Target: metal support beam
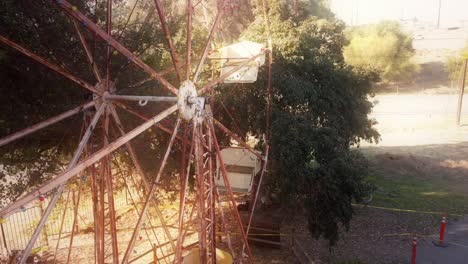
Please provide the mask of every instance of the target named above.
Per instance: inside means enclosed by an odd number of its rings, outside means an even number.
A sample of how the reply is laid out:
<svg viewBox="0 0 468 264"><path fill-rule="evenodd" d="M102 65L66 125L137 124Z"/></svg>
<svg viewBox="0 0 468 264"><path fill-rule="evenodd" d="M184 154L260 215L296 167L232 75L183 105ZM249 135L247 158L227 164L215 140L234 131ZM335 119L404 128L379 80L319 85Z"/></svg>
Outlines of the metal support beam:
<svg viewBox="0 0 468 264"><path fill-rule="evenodd" d="M198 78L201 71L204 63L208 54L208 53L212 39L218 24L223 13L224 8L222 7L220 8L219 8L211 28L209 34L203 53L195 72L193 80L194 83L197 83Z"/></svg>
<svg viewBox="0 0 468 264"><path fill-rule="evenodd" d="M263 158L260 153L257 152L238 136L233 132L224 126L224 125L214 118L213 119L214 124L224 132L227 134L236 141L242 146L248 150L256 156L261 160L263 159Z"/></svg>
<svg viewBox="0 0 468 264"><path fill-rule="evenodd" d="M221 153L221 152L216 136L212 120L209 118L207 121L213 137L213 142L217 155L220 165L221 172L226 188L227 193L231 203L231 210L234 218L236 219L242 239L245 245L247 250L248 258L249 263L254 263L253 256L248 243L247 238L242 222L240 215L237 209L237 207L228 176Z"/></svg>
<svg viewBox="0 0 468 264"><path fill-rule="evenodd" d="M193 11L192 0L187 0L187 30L186 51L186 80L190 80L191 72L191 63L192 43L192 19Z"/></svg>
<svg viewBox="0 0 468 264"><path fill-rule="evenodd" d="M79 78L73 75L66 70L52 63L41 57L21 46L1 35L0 36L0 41L9 46L38 62L54 71L71 80L81 86L96 94L101 95L103 91L97 90L94 86Z"/></svg>
<svg viewBox="0 0 468 264"><path fill-rule="evenodd" d="M161 24L169 49L174 67L174 69L178 78L179 82L181 81L181 77L178 64L179 62L177 56L176 50L172 40L171 34L167 25L165 12L164 7L161 2L160 0L154 0L155 5Z"/></svg>
<svg viewBox="0 0 468 264"><path fill-rule="evenodd" d="M75 176L80 172L87 168L126 143L145 131L153 125L172 114L177 110L177 105L173 105L173 106L163 111L149 120L108 145L108 146L101 149L86 159L69 169L54 177L34 191L27 194L4 208L0 212L0 216L5 217L19 210L24 205L35 199L38 193L47 193L59 186L67 182L71 178Z"/></svg>
<svg viewBox="0 0 468 264"><path fill-rule="evenodd" d="M177 102L177 97L163 96L144 96L128 95L124 95L108 94L103 96L105 98L103 99L117 100L138 101L142 101L163 102L170 102L174 103Z"/></svg>
<svg viewBox="0 0 468 264"><path fill-rule="evenodd" d="M96 101L91 101L61 114L43 121L32 126L19 131L0 139L0 147L37 131L41 129L56 123L69 117L73 115L81 112L94 106Z"/></svg>
<svg viewBox="0 0 468 264"><path fill-rule="evenodd" d="M144 172L135 151L132 146L130 142L127 142L126 145L131 158L144 184L145 190L148 194L151 187L147 180L146 174ZM167 224L161 211L159 207L158 201L154 196L152 201L157 215L160 221L164 231L166 235L171 242L172 249L175 250L175 245L173 241L172 235L167 227ZM125 134L122 123L118 115L113 106L111 106L111 113L117 125L119 131L122 135L126 135Z"/></svg>
<svg viewBox="0 0 468 264"><path fill-rule="evenodd" d="M23 253L19 262L21 264L25 263L43 228L47 220L59 199L66 185L68 179L54 186L57 190L53 195L35 230L30 240ZM70 162L67 167L67 169L74 167L77 163L93 131L107 104L103 103L95 114L77 148ZM52 190L53 188L46 191L39 188L7 206L0 211L0 215L5 217L19 209L26 204L37 198L38 195L44 194Z"/></svg>
<svg viewBox="0 0 468 264"><path fill-rule="evenodd" d="M72 22L79 38L86 55L87 59L91 66L94 74L97 81L100 82L102 81L102 78L98 68L96 64L92 53L88 45L87 44L86 40L81 31L78 24L75 19L71 19Z"/></svg>
<svg viewBox="0 0 468 264"><path fill-rule="evenodd" d="M71 4L65 0L57 0L57 4L68 14L72 17L77 20L85 27L90 31L98 36L103 40L109 45L122 54L139 67L147 73L153 78L161 83L163 87L172 93L176 95L178 94L178 90L158 73L131 52L117 41L84 15L80 12Z"/></svg>
<svg viewBox="0 0 468 264"><path fill-rule="evenodd" d="M136 239L139 233L141 227L146 217L146 212L148 208L150 202L154 195L165 167L167 160L172 148L173 143L175 140L175 136L180 125L181 119L179 118L177 122L162 161L155 179L154 180L149 191L144 205L140 213L139 218L134 230L127 249L123 258L122 264L127 264L134 247Z"/></svg>

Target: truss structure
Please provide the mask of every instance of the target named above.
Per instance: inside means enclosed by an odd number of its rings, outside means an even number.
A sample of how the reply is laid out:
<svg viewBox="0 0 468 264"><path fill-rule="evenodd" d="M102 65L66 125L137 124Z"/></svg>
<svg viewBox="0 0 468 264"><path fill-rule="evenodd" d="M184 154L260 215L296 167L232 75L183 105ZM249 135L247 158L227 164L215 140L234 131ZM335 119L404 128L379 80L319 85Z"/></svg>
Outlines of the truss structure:
<svg viewBox="0 0 468 264"><path fill-rule="evenodd" d="M201 71L212 45L213 38L224 10L224 2L218 3L217 14L210 29L203 52L196 63L192 57L192 17L197 4L187 0L187 38L185 60L182 64L177 54L166 19L165 9L160 0L154 0L154 6L163 30L172 61L173 68L158 72L149 66L112 36L112 0L107 0L107 14L106 29L101 28L66 0L57 0L53 3L70 17L96 80L96 84L91 84L58 65L52 63L0 34L0 42L33 59L92 93L93 100L73 109L0 139L0 147L81 112L94 109L94 115L85 120L81 139L66 169L49 180L0 210L0 217L6 218L19 211L39 196L48 195L48 204L27 246L20 257L19 263L25 263L48 219L70 181L85 173L90 176L86 184L80 184L79 189L89 188L92 194L94 221L95 263L131 263L140 257L134 255L134 248L149 215L148 210L153 207L164 228L164 232L173 251L171 261L175 263L182 263L189 223L198 223L198 247L200 254L200 263L216 263L217 225L226 226L226 216L219 206L220 195L215 184L216 160L220 162L220 171L227 189L225 199L229 202L231 214L239 231L243 246L242 252L231 252L240 260L250 262L254 261L247 239L247 234L241 219L220 152L220 148L215 131L216 127L257 155L240 137L213 118L214 100L210 95L215 87L226 78L265 53L269 54L269 76L268 89L271 90L271 46L220 76L213 79L201 87L197 85ZM121 249L116 226L116 210L114 202L115 169L111 162L113 151L128 151L144 187L143 205L138 211L138 218L126 247ZM177 238L170 232L158 207L158 193L160 181L176 140L182 141L180 197ZM110 57L113 52L118 52L160 84L171 96L141 96L117 94L110 70ZM165 152L155 178L146 176L130 141L152 127L156 127L171 134ZM94 61L93 54L83 34L83 28L107 44L105 68L102 72ZM172 105L150 118L126 106L129 101L164 103ZM130 131L126 131L116 108L120 108L145 121ZM196 199L189 202L188 187L190 164L194 165ZM102 133L102 143L100 149L90 143L90 137ZM176 116L176 120L172 128L162 125L161 121ZM176 75L180 85L170 83L164 76L171 73ZM262 175L265 171L268 152L264 153ZM68 257L69 262L73 239L73 232ZM225 235L229 241L231 236L229 232ZM268 113L270 99L268 95ZM116 136L111 140L112 133ZM258 191L254 195L256 200Z"/></svg>

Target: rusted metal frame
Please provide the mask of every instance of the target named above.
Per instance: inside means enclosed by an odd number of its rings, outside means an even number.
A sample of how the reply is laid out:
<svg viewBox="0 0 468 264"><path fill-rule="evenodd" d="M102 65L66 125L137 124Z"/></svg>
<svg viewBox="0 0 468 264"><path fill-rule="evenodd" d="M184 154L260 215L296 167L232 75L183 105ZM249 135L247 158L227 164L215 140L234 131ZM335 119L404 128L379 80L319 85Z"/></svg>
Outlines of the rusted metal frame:
<svg viewBox="0 0 468 264"><path fill-rule="evenodd" d="M213 138L210 130L208 126L206 126L206 133L208 138L207 141L208 149L207 147L208 156L207 154L208 164L208 177L209 193L208 191L209 198L207 201L209 204L209 218L211 222L210 228L208 232L211 240L209 245L211 253L210 255L211 259L211 263L216 263L216 213L215 215L216 210L215 195L214 189L216 184L215 179L215 163L216 165L215 155L213 155ZM206 107L211 108L210 105Z"/></svg>
<svg viewBox="0 0 468 264"><path fill-rule="evenodd" d="M39 187L34 191L22 197L13 203L4 208L0 212L1 216L5 217L19 210L21 206L26 204L35 199L36 195L39 193L46 193L63 184L83 170L95 163L116 149L145 131L154 124L169 116L177 110L177 105L173 105L152 118L148 121L137 127L123 136L111 143L106 147L101 149L86 159L58 175L53 178Z"/></svg>
<svg viewBox="0 0 468 264"><path fill-rule="evenodd" d="M97 194L98 200L97 204L99 213L98 216L99 233L97 234L98 240L98 245L100 249L100 254L98 257L98 264L105 264L105 258L107 254L107 249L105 243L105 230L106 232L105 223L105 214L106 216L105 207L105 184L104 180L105 176L105 165L103 161L101 161L100 166L100 172L97 179Z"/></svg>
<svg viewBox="0 0 468 264"><path fill-rule="evenodd" d="M62 216L61 225L60 223L59 233L56 246L55 248L54 255L53 263L55 264L56 263L56 259L61 238L64 224L66 215L68 208L69 199L70 199L71 190L68 190L67 197L65 203L65 207ZM84 118L82 129L84 129L86 125L86 118ZM84 152L86 153L87 148L85 148ZM81 134L80 137L82 136Z"/></svg>
<svg viewBox="0 0 468 264"><path fill-rule="evenodd" d="M106 170L104 175L105 186L107 189L107 199L109 215L110 227L110 231L112 243L112 249L113 263L119 263L119 256L117 236L117 231L116 222L114 201L113 192L113 183L112 170L110 160L108 155L103 160L104 165ZM109 144L109 115L111 110L108 105L106 111L104 118L104 147ZM112 1L108 0L110 2Z"/></svg>
<svg viewBox="0 0 468 264"><path fill-rule="evenodd" d="M61 114L45 120L32 126L16 132L5 137L0 139L0 147L9 143L15 140L19 139L32 133L56 123L69 117L92 107L95 105L95 101L92 101L81 105L73 109L67 111Z"/></svg>
<svg viewBox="0 0 468 264"><path fill-rule="evenodd" d="M150 118L130 108L126 105L120 102L117 101L113 102L113 103L129 113L138 117L141 119L146 121L150 119ZM172 133L172 130L168 128L163 125L158 123L159 124L155 124L154 126L170 134ZM182 140L183 139L179 136L175 136L178 140Z"/></svg>
<svg viewBox="0 0 468 264"><path fill-rule="evenodd" d="M127 142L126 146L129 152L131 158L144 184L145 190L148 193L150 189L150 184L148 183L146 175L143 170L141 164L138 159L137 155L130 142ZM167 224L161 211L159 207L158 201L154 196L152 201L157 215L160 221L166 236L171 241L173 240L170 232L168 228L167 229ZM111 105L110 110L119 131L123 135L125 134L122 123L114 107ZM173 250L175 250L175 244L172 242L171 245Z"/></svg>
<svg viewBox="0 0 468 264"><path fill-rule="evenodd" d="M224 126L224 125L214 118L213 119L213 123L220 129L231 137L236 141L242 146L248 150L261 160L263 159L262 155L256 151L251 147L244 141L238 136L233 132Z"/></svg>
<svg viewBox="0 0 468 264"><path fill-rule="evenodd" d="M66 263L70 263L70 259L72 250L75 232L75 225L79 224L77 222L78 210L80 202L82 189L82 183L79 179L78 188L78 192L77 201L74 210L73 221L72 228L69 245L68 250L67 258Z"/></svg>
<svg viewBox="0 0 468 264"><path fill-rule="evenodd" d="M224 8L218 8L218 11L211 28L208 37L202 56L200 59L199 64L198 63L193 79L193 83L197 83L199 75L202 69L202 67L206 59L212 39L221 17L223 13Z"/></svg>
<svg viewBox="0 0 468 264"><path fill-rule="evenodd" d="M177 102L177 97L165 96L147 96L127 95L107 94L103 96L105 99L116 100L138 101L142 101L163 102L170 102L174 103Z"/></svg>
<svg viewBox="0 0 468 264"><path fill-rule="evenodd" d="M107 43L106 50L106 91L109 91L110 87L110 72L111 52L111 46ZM112 37L111 31L112 29L112 0L105 0L107 1L107 5L106 12L107 10L106 23L106 32L108 36Z"/></svg>
<svg viewBox="0 0 468 264"><path fill-rule="evenodd" d="M253 217L256 207L260 190L263 180L264 175L267 169L269 150L269 146L267 143L265 153L265 159L264 159L259 181L258 185L255 190L254 198L253 200L252 207L249 213L249 218L246 231L248 237L249 233ZM245 249L245 245L243 245L242 251L242 255L244 253Z"/></svg>
<svg viewBox="0 0 468 264"><path fill-rule="evenodd" d="M145 220L145 216L146 216L145 212L148 210L149 204L154 195L165 167L169 155L172 148L173 142L174 144L176 134L181 121L179 117L173 132L167 148L156 177L153 182L149 191L146 198L145 203L142 209L137 223L124 256L121 263L125 264L129 262L128 261L133 250L134 245L140 229L142 224Z"/></svg>
<svg viewBox="0 0 468 264"><path fill-rule="evenodd" d="M172 60L174 65L174 69L178 79L180 83L181 79L181 75L179 69L178 60L176 50L172 40L171 34L167 25L165 12L164 7L161 2L160 0L154 0L155 6L160 20L161 26L167 42Z"/></svg>
<svg viewBox="0 0 468 264"><path fill-rule="evenodd" d="M249 259L249 263L254 263L253 255L252 254L248 243L247 238L245 231L243 227L242 221L236 205L235 198L233 193L231 187L226 168L225 167L221 152L216 136L211 118L208 118L207 122L209 126L213 137L213 141L218 158L220 165L220 167L227 193L231 203L231 209L232 213L238 224L243 242L246 246L247 252Z"/></svg>
<svg viewBox="0 0 468 264"><path fill-rule="evenodd" d="M264 53L262 52L241 63L229 71L223 74L216 79L209 82L197 93L200 95L202 95L207 92L230 76L231 75L243 67L247 65L259 57Z"/></svg>
<svg viewBox="0 0 468 264"><path fill-rule="evenodd" d="M185 163L186 157L185 153L187 148L188 126L189 125L185 124L184 129L184 134L182 151L181 182L180 200L179 211L178 228L179 234L178 232L177 245L175 252L175 258L174 262L179 264L182 260L182 255L183 239L184 235L183 231L184 227L184 215L185 211L186 199L188 187L188 180L190 172L190 161L192 156L194 143L191 146L188 155L188 161L189 162Z"/></svg>
<svg viewBox="0 0 468 264"><path fill-rule="evenodd" d="M76 31L82 46L84 50L88 60L92 68L94 75L98 82L101 82L102 80L99 70L96 64L92 53L87 43L85 38L80 29L78 24L75 19L71 19L72 22Z"/></svg>
<svg viewBox="0 0 468 264"><path fill-rule="evenodd" d="M196 121L194 121L193 126L193 142L194 146L195 166L195 170L197 189L198 212L199 226L198 235L199 245L200 263L207 263L207 255L206 234L205 229L206 225L205 212L205 197L204 174L202 156L203 158L202 144L200 139L201 135L200 129L201 125Z"/></svg>
<svg viewBox="0 0 468 264"><path fill-rule="evenodd" d="M59 247L62 234L65 220L66 213L68 209L68 205L70 197L70 191L68 191L64 209L60 225L58 237L57 242L54 253L53 263L55 264L58 250Z"/></svg>
<svg viewBox="0 0 468 264"><path fill-rule="evenodd" d="M95 259L94 263L98 263L98 259L100 259L101 251L100 244L98 243L99 239L98 234L100 231L101 226L99 224L99 215L100 213L98 205L97 182L96 169L94 165L89 168L91 173L90 186L91 187L93 211L94 227L94 236L95 250L94 254Z"/></svg>
<svg viewBox="0 0 468 264"><path fill-rule="evenodd" d="M30 240L23 253L19 262L21 264L25 263L41 232L44 227L47 220L59 199L65 187L66 181L64 181L54 186L57 190L52 197L37 226L36 227ZM70 162L67 167L67 170L75 166L79 159L99 119L105 108L105 103L103 103L95 114L79 144ZM53 189L43 190L39 188L35 190L4 208L0 211L0 215L5 217L16 211L26 204L35 199L38 195L47 193Z"/></svg>
<svg viewBox="0 0 468 264"><path fill-rule="evenodd" d="M131 201L132 204L135 209L135 213L138 218L139 212L139 210L137 206L134 198L130 191L130 189L127 183L127 181L122 172L121 167L117 164L118 168L122 177L124 181L124 185L129 194ZM155 228L152 223L150 218L148 218L149 220L150 227L155 238L157 239L157 235L154 230ZM136 186L136 182L134 176L133 178L133 174L130 174L130 178ZM144 230L148 240L151 240L148 232L145 228ZM138 195L140 199L142 199L142 195L137 191L137 195ZM117 163L117 160L114 153L113 152L113 156ZM164 254L164 253L161 248L161 253ZM130 263L134 260L130 260L129 263Z"/></svg>
<svg viewBox="0 0 468 264"><path fill-rule="evenodd" d="M186 80L190 80L191 72L191 63L192 43L192 19L193 11L192 0L187 0L187 29L186 50Z"/></svg>
<svg viewBox="0 0 468 264"><path fill-rule="evenodd" d="M34 60L49 68L67 78L73 81L82 87L96 94L101 95L102 91L96 88L92 85L81 79L73 75L66 70L52 63L41 57L21 46L1 35L0 36L0 41L9 46L13 48Z"/></svg>
<svg viewBox="0 0 468 264"><path fill-rule="evenodd" d="M106 42L116 50L122 54L156 80L160 82L165 89L176 95L178 94L178 90L158 73L131 52L103 30L97 26L94 22L89 19L75 8L68 2L65 0L58 0L57 3L64 11L72 17L80 22L85 27L90 31L98 36Z"/></svg>
<svg viewBox="0 0 468 264"><path fill-rule="evenodd" d="M226 234L226 236L228 247L233 257L234 259L235 257L235 253L232 244L231 236L231 232L226 223L225 215L224 214L224 210L222 206L222 204L219 199L220 196L219 193L217 186L217 184L215 184L214 187L214 189L216 201L218 204L219 209L220 213L222 227L224 230Z"/></svg>

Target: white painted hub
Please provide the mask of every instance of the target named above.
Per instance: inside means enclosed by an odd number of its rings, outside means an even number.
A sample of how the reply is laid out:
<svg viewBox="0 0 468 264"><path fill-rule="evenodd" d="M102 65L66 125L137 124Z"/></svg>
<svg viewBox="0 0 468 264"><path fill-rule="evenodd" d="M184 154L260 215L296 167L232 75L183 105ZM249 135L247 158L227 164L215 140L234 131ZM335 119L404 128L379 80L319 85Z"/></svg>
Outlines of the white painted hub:
<svg viewBox="0 0 468 264"><path fill-rule="evenodd" d="M179 115L184 119L186 120L190 120L195 116L196 108L196 104L190 103L188 101L189 97L193 99L197 98L197 92L195 84L191 81L187 80L182 83L180 89L179 87L178 99L177 103L179 111Z"/></svg>

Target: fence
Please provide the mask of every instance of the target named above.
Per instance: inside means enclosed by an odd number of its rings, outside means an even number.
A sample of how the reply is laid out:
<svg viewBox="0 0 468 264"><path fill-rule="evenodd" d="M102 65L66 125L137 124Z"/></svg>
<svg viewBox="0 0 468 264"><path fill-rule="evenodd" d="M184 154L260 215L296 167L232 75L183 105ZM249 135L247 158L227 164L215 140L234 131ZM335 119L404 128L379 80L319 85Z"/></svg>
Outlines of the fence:
<svg viewBox="0 0 468 264"><path fill-rule="evenodd" d="M8 220L0 224L1 238L1 247L8 252L16 250L23 250L27 245L31 237L33 232L37 225L44 210L48 205L48 200L46 199L43 201L37 201L28 207L8 217ZM74 218L73 213L76 203L77 190L70 190L70 194L66 193L62 193L62 199L56 206L49 218L41 234L33 248L37 250L55 245L49 245L52 240L56 241L62 228L61 235L66 236L72 232ZM75 228L81 227L82 228L93 227L93 207L92 200L89 193L83 192L78 209L78 224ZM123 191L116 195L115 204L116 208L125 208L131 205L126 191ZM68 194L70 197L69 206L65 206Z"/></svg>

